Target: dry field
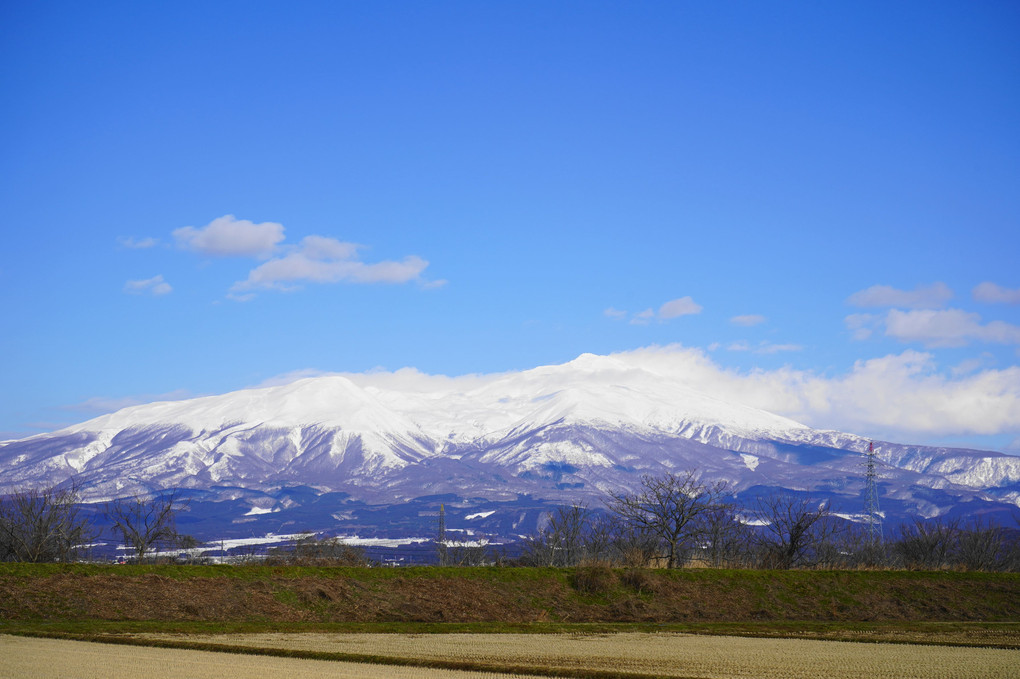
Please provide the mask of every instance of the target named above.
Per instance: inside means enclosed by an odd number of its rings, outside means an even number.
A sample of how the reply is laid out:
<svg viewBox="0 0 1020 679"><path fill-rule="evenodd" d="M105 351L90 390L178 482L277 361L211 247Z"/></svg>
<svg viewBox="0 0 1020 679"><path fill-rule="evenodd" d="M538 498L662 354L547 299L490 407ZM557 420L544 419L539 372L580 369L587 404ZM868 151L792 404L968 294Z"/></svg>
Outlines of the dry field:
<svg viewBox="0 0 1020 679"><path fill-rule="evenodd" d="M279 677L289 679L499 679L522 675L499 674L315 660L311 660L184 650L113 645L76 641L19 637L0 635L0 679L140 679L249 679L261 677Z"/></svg>
<svg viewBox="0 0 1020 679"><path fill-rule="evenodd" d="M879 679L891 678L946 679L953 677L1020 677L1020 650L785 639L773 639L658 633L625 633L601 635L487 634L308 634L198 635L146 635L163 641L174 640L220 644L224 646L285 649L350 656L369 656L444 662L468 662L481 666L547 674L611 674L711 678L751 677Z"/></svg>

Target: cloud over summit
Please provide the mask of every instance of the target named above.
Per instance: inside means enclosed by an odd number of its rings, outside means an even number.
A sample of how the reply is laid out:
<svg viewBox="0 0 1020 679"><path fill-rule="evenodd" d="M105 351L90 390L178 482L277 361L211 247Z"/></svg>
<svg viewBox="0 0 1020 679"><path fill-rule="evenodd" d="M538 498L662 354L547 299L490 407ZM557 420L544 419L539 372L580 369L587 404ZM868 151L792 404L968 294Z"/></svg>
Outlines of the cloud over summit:
<svg viewBox="0 0 1020 679"><path fill-rule="evenodd" d="M907 440L920 436L1020 433L1020 367L990 368L963 375L942 372L933 353L912 350L856 362L847 373L832 375L785 367L772 370L756 369L746 372L721 367L700 349L672 345L656 346L613 354L615 358L680 379L691 387L712 396L753 406L798 420L810 426L862 433L879 432Z"/></svg>

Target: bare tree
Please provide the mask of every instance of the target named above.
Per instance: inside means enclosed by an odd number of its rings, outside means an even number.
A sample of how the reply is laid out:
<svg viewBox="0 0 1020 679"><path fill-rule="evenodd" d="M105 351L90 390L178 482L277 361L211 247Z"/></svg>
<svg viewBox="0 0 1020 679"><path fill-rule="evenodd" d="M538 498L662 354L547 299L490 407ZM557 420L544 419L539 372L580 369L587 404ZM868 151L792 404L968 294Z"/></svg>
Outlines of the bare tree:
<svg viewBox="0 0 1020 679"><path fill-rule="evenodd" d="M633 568L647 567L656 561L660 552L660 542L658 536L645 526L634 525L621 520L614 516L607 522L613 531L609 547L609 560L613 563Z"/></svg>
<svg viewBox="0 0 1020 679"><path fill-rule="evenodd" d="M722 484L711 486L702 483L694 469L678 474L668 473L659 477L647 475L642 478L641 490L633 494L611 494L611 501L607 504L610 510L631 526L643 529L656 536L666 552L666 564L669 569L683 565L701 533L702 526L699 520L701 516L715 506L724 489Z"/></svg>
<svg viewBox="0 0 1020 679"><path fill-rule="evenodd" d="M1020 571L1020 529L1020 513L1013 511L1013 518L1016 526L1004 531L1004 539L1003 570L1008 571Z"/></svg>
<svg viewBox="0 0 1020 679"><path fill-rule="evenodd" d="M843 568L879 568L889 566L889 561L887 545L882 541L876 541L870 524L863 524L856 523L846 525L840 532L833 544L832 549L837 567Z"/></svg>
<svg viewBox="0 0 1020 679"><path fill-rule="evenodd" d="M585 560L594 563L610 564L621 563L619 544L622 536L621 523L615 515L597 511L589 522L585 540L586 548Z"/></svg>
<svg viewBox="0 0 1020 679"><path fill-rule="evenodd" d="M939 518L932 520L925 520L919 517L914 517L911 522L899 526L896 535L896 540L892 547L902 566L908 568L926 570L936 570L950 565L956 535L960 523L956 520L946 520Z"/></svg>
<svg viewBox="0 0 1020 679"><path fill-rule="evenodd" d="M176 530L176 513L183 507L176 490L154 495L150 497L136 496L132 498L116 500L106 505L105 515L112 524L113 532L120 534L125 545L134 551L135 557L140 564L147 554L161 545L177 545L181 537Z"/></svg>
<svg viewBox="0 0 1020 679"><path fill-rule="evenodd" d="M522 562L537 566L554 566L561 567L574 566L593 557L593 551L592 536L595 521L594 514L588 507L581 503L568 506L562 506L550 513L548 523L535 535L527 539L523 546Z"/></svg>
<svg viewBox="0 0 1020 679"><path fill-rule="evenodd" d="M749 557L749 546L752 541L752 532L748 525L740 520L731 504L719 502L709 507L699 518L701 540L700 544L702 548L705 561L712 567L738 567L747 565Z"/></svg>
<svg viewBox="0 0 1020 679"><path fill-rule="evenodd" d="M1009 543L1005 528L977 517L958 529L956 543L956 561L966 570L990 571L1005 570L1008 562Z"/></svg>
<svg viewBox="0 0 1020 679"><path fill-rule="evenodd" d="M92 523L81 509L78 485L74 483L64 488L53 487L40 490L18 491L0 498L0 561L44 562L69 561L77 558L80 548L97 536Z"/></svg>
<svg viewBox="0 0 1020 679"><path fill-rule="evenodd" d="M836 528L828 505L806 498L799 499L786 494L758 498L754 512L755 517L762 526L758 539L761 563L764 567L784 569L817 565L831 541Z"/></svg>

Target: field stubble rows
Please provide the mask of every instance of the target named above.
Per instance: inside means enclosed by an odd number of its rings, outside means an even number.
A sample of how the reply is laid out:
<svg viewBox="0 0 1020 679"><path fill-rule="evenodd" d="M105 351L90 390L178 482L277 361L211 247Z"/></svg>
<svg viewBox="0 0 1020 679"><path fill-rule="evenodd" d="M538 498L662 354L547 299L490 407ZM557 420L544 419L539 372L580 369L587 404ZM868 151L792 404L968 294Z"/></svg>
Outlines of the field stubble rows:
<svg viewBox="0 0 1020 679"><path fill-rule="evenodd" d="M232 654L204 651L115 645L58 639L31 638L0 635L0 679L139 679L250 679L254 677L285 677L289 679L504 679L531 679L525 676L358 663Z"/></svg>
<svg viewBox="0 0 1020 679"><path fill-rule="evenodd" d="M281 649L353 656L376 656L427 661L466 662L493 668L515 668L547 674L562 671L567 674L583 671L655 676L720 678L743 677L779 677L813 679L820 676L851 679L985 677L1015 677L1020 663L1020 650L1004 649L736 637L661 633L575 634L549 635L537 634L324 634L320 633L286 634L267 633L243 635L142 635L152 640L196 642L257 649Z"/></svg>

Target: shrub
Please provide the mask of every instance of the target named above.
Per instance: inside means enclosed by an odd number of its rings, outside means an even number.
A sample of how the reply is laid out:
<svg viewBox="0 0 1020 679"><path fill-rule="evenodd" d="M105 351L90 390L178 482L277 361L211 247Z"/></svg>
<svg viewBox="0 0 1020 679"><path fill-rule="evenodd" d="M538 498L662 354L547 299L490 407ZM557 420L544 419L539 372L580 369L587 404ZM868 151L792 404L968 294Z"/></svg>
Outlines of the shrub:
<svg viewBox="0 0 1020 679"><path fill-rule="evenodd" d="M606 566L585 566L576 568L571 577L571 584L577 592L588 595L603 595L608 593L616 587L618 580L614 572Z"/></svg>
<svg viewBox="0 0 1020 679"><path fill-rule="evenodd" d="M622 583L639 594L651 593L654 589L655 579L648 570L640 568L631 568L624 571L620 578Z"/></svg>

